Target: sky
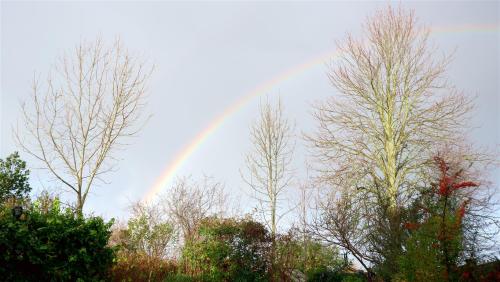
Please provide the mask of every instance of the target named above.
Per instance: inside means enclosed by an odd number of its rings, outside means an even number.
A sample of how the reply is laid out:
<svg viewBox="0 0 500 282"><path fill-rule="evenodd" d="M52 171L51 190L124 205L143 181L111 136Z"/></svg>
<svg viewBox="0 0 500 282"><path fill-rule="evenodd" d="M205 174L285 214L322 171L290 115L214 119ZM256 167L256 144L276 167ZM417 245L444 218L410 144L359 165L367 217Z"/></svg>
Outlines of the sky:
<svg viewBox="0 0 500 282"><path fill-rule="evenodd" d="M316 124L312 116L312 104L338 94L328 81L327 70L337 42L345 38L346 34L360 35L363 22L378 9L386 7L388 2L185 2L117 2L37 2L1 1L0 159L19 149L13 141L12 128L20 119L20 103L29 97L31 80L34 72L46 74L56 58L83 40L93 40L99 37L110 44L118 36L129 50L145 58L156 67L149 84L147 112L152 117L140 133L125 150L119 152L118 170L106 176L107 184L94 188L84 210L107 218L126 217L131 203L144 198L189 145L193 144L172 176L191 176L196 179L208 174L223 182L234 197L239 198L241 208L248 211L255 203L248 199L249 189L241 179L240 170L244 170L244 154L250 149L249 126L257 117L259 100L268 95L272 98L280 96L288 118L296 123L297 144L293 166L303 177L307 153L301 134L315 131ZM498 1L483 2L429 1L410 2L402 1L402 7L414 10L421 25L456 31L436 33L430 39L442 54L456 53L447 71L449 81L466 94L477 96L470 139L475 145L496 149L500 143L500 112L499 71L500 29L457 32L463 26L500 26ZM48 177L47 171L34 169L41 164L20 152L32 170L31 180L35 194L44 188L56 190L62 186ZM491 175L494 185L500 184L500 173L496 171ZM167 192L170 182L166 181L161 192ZM205 131L210 133L199 138Z"/></svg>

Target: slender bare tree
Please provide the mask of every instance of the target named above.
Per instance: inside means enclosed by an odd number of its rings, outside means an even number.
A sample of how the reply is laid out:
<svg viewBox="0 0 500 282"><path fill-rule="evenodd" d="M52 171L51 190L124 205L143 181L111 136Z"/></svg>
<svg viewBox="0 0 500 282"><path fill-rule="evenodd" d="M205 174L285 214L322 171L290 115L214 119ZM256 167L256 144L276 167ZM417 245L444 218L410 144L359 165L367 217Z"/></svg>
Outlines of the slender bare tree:
<svg viewBox="0 0 500 282"><path fill-rule="evenodd" d="M279 202L285 189L288 188L292 178L291 164L293 151L292 134L293 129L288 121L283 115L283 107L279 99L277 105L273 107L268 100L260 106L260 119L253 124L251 128L250 136L253 146L252 151L247 154L246 159L246 166L248 170L248 175L242 175L243 180L250 186L254 193L255 198L259 201L266 222L270 228L273 239L277 232L277 223L283 215L278 215Z"/></svg>
<svg viewBox="0 0 500 282"><path fill-rule="evenodd" d="M39 160L52 175L76 194L76 212L81 214L89 192L98 179L103 181L103 175L112 170L116 163L115 152L123 145L126 137L134 136L143 125L142 118L147 81L152 71L144 62L132 56L122 46L119 40L108 47L99 39L93 42L84 42L77 46L72 53L66 54L58 60L43 85L36 79L33 80L31 99L22 105L24 126L15 128L14 133L19 145L29 154Z"/></svg>
<svg viewBox="0 0 500 282"><path fill-rule="evenodd" d="M226 194L224 185L220 182L215 181L209 177L204 177L202 181L193 181L189 178L185 177L179 179L165 194L160 196L161 202L165 213L169 215L182 234L182 239L185 243L194 239L199 223L204 219L210 216L220 216L224 214L227 207L228 194Z"/></svg>

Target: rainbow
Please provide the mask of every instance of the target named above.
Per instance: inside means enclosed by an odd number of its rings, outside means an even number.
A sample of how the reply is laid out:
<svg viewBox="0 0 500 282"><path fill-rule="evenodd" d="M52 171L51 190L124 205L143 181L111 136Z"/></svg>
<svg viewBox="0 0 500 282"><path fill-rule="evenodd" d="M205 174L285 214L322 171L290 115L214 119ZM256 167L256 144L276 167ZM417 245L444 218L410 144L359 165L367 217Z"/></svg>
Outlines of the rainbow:
<svg viewBox="0 0 500 282"><path fill-rule="evenodd" d="M228 119L255 98L260 96L269 92L276 86L296 76L317 65L323 64L339 55L339 50L331 50L306 61L287 70L242 96L229 106L220 114L217 116L200 132L196 136L192 141L179 152L166 168L151 188L147 192L142 200L148 202L152 200L154 196L170 183L171 183L178 171L205 141L217 131L224 123ZM430 35L459 33L482 32L499 32L499 24L466 24L464 25L459 25L443 27L436 27L430 28Z"/></svg>

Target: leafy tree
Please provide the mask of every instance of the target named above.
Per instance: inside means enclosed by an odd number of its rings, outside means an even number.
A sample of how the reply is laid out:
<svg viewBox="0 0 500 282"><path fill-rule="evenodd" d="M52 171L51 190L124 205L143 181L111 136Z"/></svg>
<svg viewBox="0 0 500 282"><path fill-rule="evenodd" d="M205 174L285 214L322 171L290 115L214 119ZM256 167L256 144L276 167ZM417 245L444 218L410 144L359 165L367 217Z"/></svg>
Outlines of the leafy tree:
<svg viewBox="0 0 500 282"><path fill-rule="evenodd" d="M0 158L0 203L4 202L9 198L22 198L26 197L31 190L29 182L28 183L30 171L26 167L26 162L20 159L18 152L15 152L10 155L4 160Z"/></svg>

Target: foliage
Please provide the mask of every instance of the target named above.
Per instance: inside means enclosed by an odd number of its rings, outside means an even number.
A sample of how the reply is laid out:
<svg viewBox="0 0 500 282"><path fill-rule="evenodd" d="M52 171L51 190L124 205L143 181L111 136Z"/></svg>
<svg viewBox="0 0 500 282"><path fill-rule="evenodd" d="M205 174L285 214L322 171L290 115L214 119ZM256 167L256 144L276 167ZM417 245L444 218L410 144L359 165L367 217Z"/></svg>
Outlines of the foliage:
<svg viewBox="0 0 500 282"><path fill-rule="evenodd" d="M348 262L340 258L339 253L337 249L333 247L324 245L319 242L308 239L304 242L301 242L301 257L303 260L301 267L305 272L307 272L312 269L323 268L334 270L339 270L347 266Z"/></svg>
<svg viewBox="0 0 500 282"><path fill-rule="evenodd" d="M105 223L101 217L92 217L86 218L76 215L68 209L64 211L61 210L59 200L55 199L49 209L45 211L41 208L40 202L36 201L33 206L26 210L20 219L15 219L12 215L10 209L4 208L0 211L0 277L5 280L12 281L98 281L104 279L114 260L114 250L107 245L110 234L111 222Z"/></svg>
<svg viewBox="0 0 500 282"><path fill-rule="evenodd" d="M158 258L149 257L143 254L128 252L119 252L116 264L111 268L109 280L114 281L191 281L189 280L183 280L179 278L172 279L177 273L178 267L176 262L174 261Z"/></svg>
<svg viewBox="0 0 500 282"><path fill-rule="evenodd" d="M299 247L298 255L300 259L298 269L302 270L306 275L308 281L365 281L364 276L353 273L349 273L350 269L350 264L346 257L341 257L337 248L331 246L327 246L319 242L306 237L305 240L301 241L297 240L296 243Z"/></svg>
<svg viewBox="0 0 500 282"><path fill-rule="evenodd" d="M347 273L339 271L335 271L330 269L324 268L311 269L307 274L307 281L314 282L361 282L366 280L362 274L352 273Z"/></svg>
<svg viewBox="0 0 500 282"><path fill-rule="evenodd" d="M157 210L153 209L142 208L137 211L134 217L128 221L128 227L125 232L126 248L130 251L147 255L147 256L160 259L165 257L169 246L175 239L175 233L171 223L163 220L159 215Z"/></svg>
<svg viewBox="0 0 500 282"><path fill-rule="evenodd" d="M177 262L166 258L170 248L175 241L175 233L171 223L167 220L157 205L147 205L138 203L133 206L132 212L132 216L128 221L127 225L118 223L113 226L113 231L109 241L110 244L117 247L117 262L110 271L110 279L113 281L164 281L170 275L177 273Z"/></svg>
<svg viewBox="0 0 500 282"><path fill-rule="evenodd" d="M185 242L192 240L196 233L199 223L208 216L220 216L227 211L227 200L228 196L222 183L206 176L200 180L194 180L189 177L179 178L168 190L168 192L162 195L161 199L158 203L158 207L165 213L167 213L170 220L181 234L182 238Z"/></svg>
<svg viewBox="0 0 500 282"><path fill-rule="evenodd" d="M248 219L239 220L231 218L226 219L212 218L208 218L201 223L198 232L198 238L192 242L188 242L183 251L183 259L186 264L188 272L198 275L203 275L203 280L216 281L265 281L267 277L268 264L267 257L270 245L270 238L267 231L263 225Z"/></svg>
<svg viewBox="0 0 500 282"><path fill-rule="evenodd" d="M429 190L424 192L417 202L419 221L405 223L404 227L410 234L405 246L405 253L400 257L399 262L402 273L398 275L409 281L454 281L458 279L457 265L462 254L463 240L462 220L466 214L468 201L462 199L458 193L461 189L479 186L475 182L461 180L462 169L451 173L448 164L441 157L436 157L435 161L440 173L438 181Z"/></svg>
<svg viewBox="0 0 500 282"><path fill-rule="evenodd" d="M19 155L16 151L10 155L4 160L0 158L0 203L2 203L8 199L12 197L17 198L22 198L26 197L31 190L30 185L28 181L30 171L26 167L26 162L20 159Z"/></svg>
<svg viewBox="0 0 500 282"><path fill-rule="evenodd" d="M175 273L177 274L172 274L168 275L166 279L163 281L174 282L194 282L203 281L198 277L192 277L188 275L179 273Z"/></svg>
<svg viewBox="0 0 500 282"><path fill-rule="evenodd" d="M300 244L292 233L284 235L278 235L275 239L274 245L275 247L274 251L270 254L274 258L272 261L273 265L271 274L275 280L287 280L287 278L291 276L293 270L299 269L302 261L302 249Z"/></svg>
<svg viewBox="0 0 500 282"><path fill-rule="evenodd" d="M275 265L274 270L279 273L280 279L286 279L291 276L292 271L299 270L306 274L318 270L318 269L332 271L341 271L347 266L347 262L340 257L337 249L333 247L324 245L318 241L314 241L308 237L299 238L292 228L288 234L278 236L276 242L275 259L274 261Z"/></svg>
<svg viewBox="0 0 500 282"><path fill-rule="evenodd" d="M480 265L477 264L477 261L473 260L467 260L466 264L460 268L460 281L500 281L500 261L497 257L496 259L492 261L486 262Z"/></svg>

